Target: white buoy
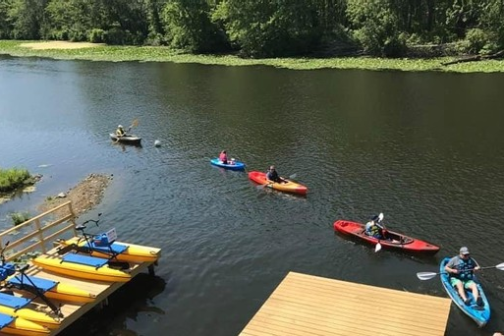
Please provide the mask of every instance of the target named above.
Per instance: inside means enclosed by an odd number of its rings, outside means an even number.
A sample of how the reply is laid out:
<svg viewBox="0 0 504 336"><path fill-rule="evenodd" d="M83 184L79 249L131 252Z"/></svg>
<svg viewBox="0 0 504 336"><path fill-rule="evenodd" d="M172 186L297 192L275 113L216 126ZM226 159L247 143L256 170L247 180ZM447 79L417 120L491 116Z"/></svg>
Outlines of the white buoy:
<svg viewBox="0 0 504 336"><path fill-rule="evenodd" d="M160 147L161 145L161 141L159 140L155 140L154 145L156 147Z"/></svg>

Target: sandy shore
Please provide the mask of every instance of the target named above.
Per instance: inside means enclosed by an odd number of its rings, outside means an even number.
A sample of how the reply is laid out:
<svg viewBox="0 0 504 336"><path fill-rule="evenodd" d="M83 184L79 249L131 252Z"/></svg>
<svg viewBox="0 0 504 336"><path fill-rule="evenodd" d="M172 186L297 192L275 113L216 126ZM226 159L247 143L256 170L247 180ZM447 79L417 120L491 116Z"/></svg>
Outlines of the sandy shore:
<svg viewBox="0 0 504 336"><path fill-rule="evenodd" d="M29 48L36 50L55 49L74 49L89 48L101 46L105 44L98 43L80 42L58 41L46 41L42 42L23 43L19 46Z"/></svg>
<svg viewBox="0 0 504 336"><path fill-rule="evenodd" d="M38 209L42 212L49 210L67 201L72 201L72 207L76 216L78 216L90 209L99 204L103 196L103 193L113 176L109 176L97 174L90 174L76 186L72 188L61 198L56 196L46 199L42 205L40 205Z"/></svg>

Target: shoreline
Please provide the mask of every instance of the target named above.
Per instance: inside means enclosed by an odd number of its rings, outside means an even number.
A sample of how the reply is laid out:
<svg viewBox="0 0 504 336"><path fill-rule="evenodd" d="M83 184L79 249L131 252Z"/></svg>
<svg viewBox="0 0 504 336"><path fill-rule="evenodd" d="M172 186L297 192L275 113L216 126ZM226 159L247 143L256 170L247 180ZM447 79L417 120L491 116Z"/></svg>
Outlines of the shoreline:
<svg viewBox="0 0 504 336"><path fill-rule="evenodd" d="M104 192L113 178L113 175L108 176L103 174L89 174L75 186L69 189L66 193L62 193L56 196L47 198L36 208L42 213L68 201L71 201L73 211L76 216L77 217L99 205L103 198Z"/></svg>
<svg viewBox="0 0 504 336"><path fill-rule="evenodd" d="M396 59L382 58L374 58L365 56L355 57L309 58L304 57L294 58L246 59L231 55L204 55L186 54L163 46L111 46L100 44L60 41L32 41L0 40L0 54L9 55L15 57L39 57L60 60L75 60L121 62L129 61L150 62L193 63L207 65L232 66L266 66L294 70L307 70L330 69L353 70L392 71L462 73L497 73L504 72L504 60L484 60L472 62L467 62L444 66L441 64L458 59L457 57L448 57L417 59L400 58Z"/></svg>

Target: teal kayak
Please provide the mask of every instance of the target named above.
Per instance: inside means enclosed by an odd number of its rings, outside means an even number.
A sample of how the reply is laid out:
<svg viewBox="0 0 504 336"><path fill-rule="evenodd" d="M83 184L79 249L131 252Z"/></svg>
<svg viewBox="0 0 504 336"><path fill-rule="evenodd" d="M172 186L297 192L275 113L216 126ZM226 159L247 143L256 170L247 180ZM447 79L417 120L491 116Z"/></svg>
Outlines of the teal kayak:
<svg viewBox="0 0 504 336"><path fill-rule="evenodd" d="M243 162L237 161L229 161L227 162L229 163L225 164L217 158L215 158L210 160L211 164L216 166L231 170L243 170L245 169L245 165ZM230 162L235 162L233 163Z"/></svg>
<svg viewBox="0 0 504 336"><path fill-rule="evenodd" d="M483 306L478 306L470 290L466 290L466 295L470 300L470 305L465 304L455 288L451 285L449 277L444 268L451 258L444 258L440 264L440 278L444 288L452 300L462 311L476 322L480 328L481 327L485 326L490 319L490 306L480 283L475 279L480 297L482 298Z"/></svg>

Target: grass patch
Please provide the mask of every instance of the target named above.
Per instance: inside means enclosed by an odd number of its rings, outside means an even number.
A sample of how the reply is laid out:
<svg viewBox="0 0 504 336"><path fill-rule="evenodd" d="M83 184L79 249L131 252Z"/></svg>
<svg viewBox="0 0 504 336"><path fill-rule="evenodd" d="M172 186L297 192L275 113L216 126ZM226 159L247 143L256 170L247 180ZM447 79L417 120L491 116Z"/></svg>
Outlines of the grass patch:
<svg viewBox="0 0 504 336"><path fill-rule="evenodd" d="M22 57L45 57L55 59L63 59L118 62L123 61L156 62L193 63L211 65L240 66L263 65L296 70L338 69L389 70L412 71L435 71L467 73L472 72L504 72L504 60L492 60L463 63L442 67L441 63L455 59L451 57L428 59L392 59L365 57L317 58L283 58L261 59L245 59L230 55L200 55L188 54L165 47L144 46L140 47L132 46L99 46L91 48L75 49L56 49L36 50L19 46L23 43L41 41L22 41L0 40L0 54L7 54Z"/></svg>
<svg viewBox="0 0 504 336"><path fill-rule="evenodd" d="M15 168L7 169L0 169L0 192L4 193L13 191L19 188L24 186L33 184L35 182L29 172L25 169L19 169Z"/></svg>
<svg viewBox="0 0 504 336"><path fill-rule="evenodd" d="M31 215L27 212L15 212L10 215L13 222L14 226L16 226L23 223L31 218Z"/></svg>

